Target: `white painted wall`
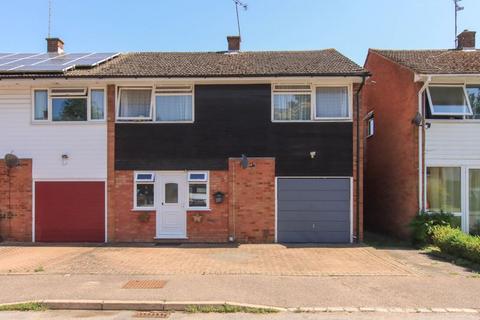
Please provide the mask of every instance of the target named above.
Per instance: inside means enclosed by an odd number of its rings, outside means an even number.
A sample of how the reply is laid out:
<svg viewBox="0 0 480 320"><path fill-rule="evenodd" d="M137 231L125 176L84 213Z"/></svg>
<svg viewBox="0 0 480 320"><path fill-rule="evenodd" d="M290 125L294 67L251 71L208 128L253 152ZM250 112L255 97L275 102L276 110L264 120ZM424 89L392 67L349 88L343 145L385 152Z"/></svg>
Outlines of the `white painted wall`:
<svg viewBox="0 0 480 320"><path fill-rule="evenodd" d="M33 179L105 179L107 175L107 127L105 122L97 123L85 123L63 124L58 123L40 124L32 124L32 117L31 88L27 86L4 87L0 86L0 158L12 151L20 158L33 158ZM65 166L62 162L61 156L65 152L70 158Z"/></svg>
<svg viewBox="0 0 480 320"><path fill-rule="evenodd" d="M432 124L431 128L426 130L426 138L425 153L427 166L438 165L446 166L447 165L469 165L476 166L480 165L480 122L470 121L447 121L429 120Z"/></svg>

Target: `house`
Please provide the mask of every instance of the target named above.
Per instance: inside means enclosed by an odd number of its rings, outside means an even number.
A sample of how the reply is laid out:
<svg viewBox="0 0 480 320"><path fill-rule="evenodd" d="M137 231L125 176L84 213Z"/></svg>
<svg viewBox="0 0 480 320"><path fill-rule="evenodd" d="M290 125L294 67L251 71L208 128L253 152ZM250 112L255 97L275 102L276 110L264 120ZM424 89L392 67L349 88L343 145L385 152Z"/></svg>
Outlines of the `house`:
<svg viewBox="0 0 480 320"><path fill-rule="evenodd" d="M480 149L478 139L480 132L480 51L475 49L475 32L466 30L458 35L458 47L453 50L384 50L370 49L364 66L374 74L366 84L363 94L367 114L364 119L367 126L365 177L365 224L368 229L406 238L409 233L408 223L421 211L453 213L464 231L478 234L480 230Z"/></svg>
<svg viewBox="0 0 480 320"><path fill-rule="evenodd" d="M0 154L9 156L0 165L0 209L3 213L0 223L0 235L7 240L46 242L131 242L178 241L203 242L315 242L349 243L362 238L362 126L359 94L368 72L334 50L275 52L240 52L240 37L228 37L228 50L220 52L64 54L62 41L56 38L48 39L49 54L0 54L0 137Z"/></svg>

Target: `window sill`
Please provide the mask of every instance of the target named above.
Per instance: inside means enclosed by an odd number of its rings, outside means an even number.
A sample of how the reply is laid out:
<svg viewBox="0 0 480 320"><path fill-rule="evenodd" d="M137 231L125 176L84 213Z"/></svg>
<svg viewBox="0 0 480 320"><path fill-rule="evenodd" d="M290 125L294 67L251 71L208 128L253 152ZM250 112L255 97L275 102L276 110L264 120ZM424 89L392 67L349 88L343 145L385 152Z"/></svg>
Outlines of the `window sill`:
<svg viewBox="0 0 480 320"><path fill-rule="evenodd" d="M203 211L207 212L212 211L211 208L188 208L185 210L190 211Z"/></svg>
<svg viewBox="0 0 480 320"><path fill-rule="evenodd" d="M334 118L330 119L322 118L324 119L304 120L271 120L271 122L276 123L316 123L335 122L353 122L353 119L351 118Z"/></svg>
<svg viewBox="0 0 480 320"><path fill-rule="evenodd" d="M132 123L159 124L192 124L195 122L193 121L163 121L143 120L119 120L121 119L117 120L116 119L115 123L125 124Z"/></svg>
<svg viewBox="0 0 480 320"><path fill-rule="evenodd" d="M150 208L132 208L131 211L138 212L152 211L156 211L156 208L152 207L148 207Z"/></svg>
<svg viewBox="0 0 480 320"><path fill-rule="evenodd" d="M40 120L34 120L30 122L33 125L105 125L107 121L103 120L95 120L75 121L60 121Z"/></svg>

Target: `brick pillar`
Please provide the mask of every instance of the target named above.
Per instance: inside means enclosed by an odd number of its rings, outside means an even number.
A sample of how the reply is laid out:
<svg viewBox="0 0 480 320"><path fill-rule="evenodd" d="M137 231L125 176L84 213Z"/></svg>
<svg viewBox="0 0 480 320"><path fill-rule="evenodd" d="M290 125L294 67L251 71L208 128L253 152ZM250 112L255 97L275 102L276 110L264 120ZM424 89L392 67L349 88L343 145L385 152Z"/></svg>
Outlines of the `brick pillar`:
<svg viewBox="0 0 480 320"><path fill-rule="evenodd" d="M353 90L354 94L353 105L353 231L354 237L357 237L359 241L363 241L363 187L364 153L365 135L364 116L364 109L360 100L359 102L360 106L360 111L357 115L357 97L355 93L358 91L360 84L355 84ZM359 135L357 138L357 120L360 116L359 127ZM357 141L360 142L359 154L357 154ZM359 161L358 172L357 171L357 161ZM358 203L357 200L357 194L358 196Z"/></svg>
<svg viewBox="0 0 480 320"><path fill-rule="evenodd" d="M3 160L0 160L0 236L3 240L28 242L32 241L32 159L22 159L19 166L8 170Z"/></svg>
<svg viewBox="0 0 480 320"><path fill-rule="evenodd" d="M274 242L275 232L275 158L249 158L249 167L244 169L240 164L240 159L236 158L230 158L229 164L229 235L234 237L237 242L246 243L252 242L257 243Z"/></svg>
<svg viewBox="0 0 480 320"><path fill-rule="evenodd" d="M108 85L107 88L107 211L108 217L107 221L108 235L108 242L115 242L115 216L114 203L115 181L115 109L116 85Z"/></svg>

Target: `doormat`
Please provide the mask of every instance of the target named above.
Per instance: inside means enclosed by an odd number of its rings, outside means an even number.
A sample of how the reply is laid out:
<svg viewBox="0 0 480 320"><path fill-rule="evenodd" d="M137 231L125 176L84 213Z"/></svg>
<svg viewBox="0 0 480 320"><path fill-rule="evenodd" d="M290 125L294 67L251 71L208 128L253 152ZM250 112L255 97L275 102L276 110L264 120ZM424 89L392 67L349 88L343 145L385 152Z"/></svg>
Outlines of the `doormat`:
<svg viewBox="0 0 480 320"><path fill-rule="evenodd" d="M139 311L135 313L133 317L138 318L168 318L170 314L169 312L163 311Z"/></svg>
<svg viewBox="0 0 480 320"><path fill-rule="evenodd" d="M164 287L167 281L163 280L131 280L124 284L122 288L125 289L159 289Z"/></svg>

